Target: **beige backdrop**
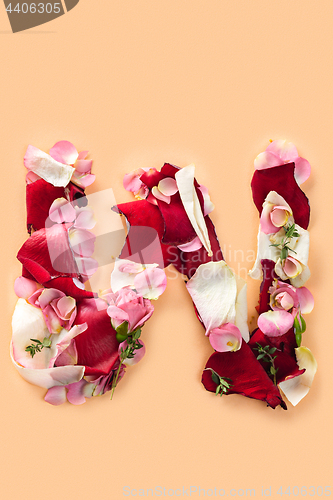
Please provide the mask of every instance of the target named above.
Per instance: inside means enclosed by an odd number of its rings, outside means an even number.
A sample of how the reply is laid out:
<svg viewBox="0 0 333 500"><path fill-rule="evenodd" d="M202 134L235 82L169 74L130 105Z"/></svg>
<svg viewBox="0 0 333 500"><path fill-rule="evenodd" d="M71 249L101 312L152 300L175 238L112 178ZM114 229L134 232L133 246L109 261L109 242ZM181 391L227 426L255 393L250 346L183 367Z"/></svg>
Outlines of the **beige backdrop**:
<svg viewBox="0 0 333 500"><path fill-rule="evenodd" d="M246 489L254 489L257 497L271 486L271 498L282 498L276 494L279 487L306 487L307 497L314 491L310 487L331 486L332 440L332 222L332 142L333 90L332 45L333 5L331 1L281 0L82 0L72 11L49 24L13 36L4 8L0 4L1 84L1 163L2 265L1 428L1 473L0 490L4 499L120 499L151 487L155 496L191 493L192 498L213 495L224 487L227 496L246 496ZM251 200L250 184L255 156L275 138L286 138L293 142L313 166L312 177L303 186L312 206L310 267L313 273L308 285L315 297L315 309L308 319L304 342L314 353L320 367L309 395L295 408L270 410L263 403L238 396L218 398L204 390L200 382L202 368L212 350L193 312L191 302L180 279L170 280L168 289L156 305L156 312L143 331L148 353L141 363L130 369L110 402L108 395L88 401L85 405L53 407L43 402L44 391L23 381L11 365L8 349L11 334L10 319L16 300L12 285L21 268L15 256L25 239L25 194L23 156L28 143L47 151L58 140L66 139L91 152L97 180L89 192L112 186L118 202L132 199L122 186L123 174L140 166L160 167L166 161L182 166L195 162L197 179L209 187L216 208L212 215L227 262L243 275L251 267L258 224L257 212ZM251 318L258 296L258 282L249 284L249 309Z"/></svg>

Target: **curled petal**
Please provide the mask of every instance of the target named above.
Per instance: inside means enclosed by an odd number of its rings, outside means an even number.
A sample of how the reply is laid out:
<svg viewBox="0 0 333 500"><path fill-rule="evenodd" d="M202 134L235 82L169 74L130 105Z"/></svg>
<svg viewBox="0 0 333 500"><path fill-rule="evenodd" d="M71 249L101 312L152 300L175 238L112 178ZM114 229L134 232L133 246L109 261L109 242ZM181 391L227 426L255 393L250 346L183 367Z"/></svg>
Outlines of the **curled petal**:
<svg viewBox="0 0 333 500"><path fill-rule="evenodd" d="M170 196L165 195L161 192L157 186L153 186L152 190L151 191L152 195L159 200L164 202L168 204L170 204L171 198Z"/></svg>
<svg viewBox="0 0 333 500"><path fill-rule="evenodd" d="M84 173L82 174L74 170L71 180L74 184L84 189L90 185L95 181L96 176L93 174L88 173Z"/></svg>
<svg viewBox="0 0 333 500"><path fill-rule="evenodd" d="M24 158L24 164L28 170L32 171L46 181L57 187L63 187L67 186L71 179L73 173L75 169L69 165L65 165L57 161L47 154L33 146L29 145Z"/></svg>
<svg viewBox="0 0 333 500"><path fill-rule="evenodd" d="M114 305L110 305L107 309L107 314L109 315L111 319L111 323L113 328L116 329L124 322L129 321L129 315L127 312L120 308Z"/></svg>
<svg viewBox="0 0 333 500"><path fill-rule="evenodd" d="M288 332L293 325L294 321L293 315L286 311L282 310L280 311L269 311L261 314L258 319L258 326L262 332L266 335L270 337L276 337L284 334Z"/></svg>
<svg viewBox="0 0 333 500"><path fill-rule="evenodd" d="M155 300L163 293L165 289L167 284L167 280L165 272L161 269L157 268L148 268L142 272L137 274L134 279L134 286L138 293L140 294L145 298L151 300Z"/></svg>
<svg viewBox="0 0 333 500"><path fill-rule="evenodd" d="M213 203L211 202L208 190L208 188L203 185L200 185L198 188L201 192L203 196L204 204L204 211L203 209L204 216L208 215L210 213L214 210L215 207Z"/></svg>
<svg viewBox="0 0 333 500"><path fill-rule="evenodd" d="M69 165L73 165L77 159L79 154L74 145L68 141L59 141L51 148L49 152L51 157L61 163Z"/></svg>
<svg viewBox="0 0 333 500"><path fill-rule="evenodd" d="M173 195L178 191L178 187L176 181L172 178L168 177L166 178L161 180L158 185L158 190L164 195L168 197L172 196Z"/></svg>
<svg viewBox="0 0 333 500"><path fill-rule="evenodd" d="M280 388L294 407L307 395L312 384L317 368L317 363L313 355L309 349L305 347L300 347L295 349L296 359L297 357L297 363L300 369L305 369L304 373L291 379L287 379L279 384Z"/></svg>
<svg viewBox="0 0 333 500"><path fill-rule="evenodd" d="M209 340L212 346L215 350L219 352L236 351L241 348L242 340L242 336L240 331L233 323L228 323L214 329L209 332Z"/></svg>

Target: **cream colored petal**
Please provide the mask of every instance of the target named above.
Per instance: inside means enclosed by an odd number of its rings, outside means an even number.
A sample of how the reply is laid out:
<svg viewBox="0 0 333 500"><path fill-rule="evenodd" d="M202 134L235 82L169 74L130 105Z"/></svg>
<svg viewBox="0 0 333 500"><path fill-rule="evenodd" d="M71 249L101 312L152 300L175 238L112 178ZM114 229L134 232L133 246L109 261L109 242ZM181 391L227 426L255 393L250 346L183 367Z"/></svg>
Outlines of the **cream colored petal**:
<svg viewBox="0 0 333 500"><path fill-rule="evenodd" d="M248 274L254 279L262 279L263 274L262 272L261 259L267 259L271 260L275 262L277 261L281 251L275 247L271 246L272 242L270 235L263 233L259 227L257 247L257 253L256 260L252 269Z"/></svg>
<svg viewBox="0 0 333 500"><path fill-rule="evenodd" d="M12 343L10 353L12 361L20 374L25 380L35 385L48 389L54 386L67 385L81 380L84 374L85 366L72 366L74 365L56 367L43 369L35 369L25 368L18 364L14 359L12 349Z"/></svg>
<svg viewBox="0 0 333 500"><path fill-rule="evenodd" d="M55 160L49 155L38 149L33 146L29 145L26 152L24 159L25 166L46 181L57 187L65 187L70 181L75 168L61 163Z"/></svg>
<svg viewBox="0 0 333 500"><path fill-rule="evenodd" d="M263 202L263 207L269 204L281 206L285 206L292 215L292 210L290 206L285 200L285 199L276 192L274 191L270 191L266 197L264 203Z"/></svg>
<svg viewBox="0 0 333 500"><path fill-rule="evenodd" d="M234 323L236 316L236 310L235 306L237 294L237 283L234 273L223 260L218 262L210 262L200 265L196 272L186 285L188 291L197 309L207 331L226 323Z"/></svg>
<svg viewBox="0 0 333 500"><path fill-rule="evenodd" d="M194 185L194 173L195 169L194 165L190 165L183 168L178 171L175 176L181 199L185 210L194 230L207 251L209 256L212 256L212 251L207 228L196 191Z"/></svg>
<svg viewBox="0 0 333 500"><path fill-rule="evenodd" d="M297 363L300 369L305 369L306 371L301 375L280 383L279 386L289 401L295 406L306 396L309 391L317 369L317 363L313 355L309 349L305 347L300 347L295 349Z"/></svg>

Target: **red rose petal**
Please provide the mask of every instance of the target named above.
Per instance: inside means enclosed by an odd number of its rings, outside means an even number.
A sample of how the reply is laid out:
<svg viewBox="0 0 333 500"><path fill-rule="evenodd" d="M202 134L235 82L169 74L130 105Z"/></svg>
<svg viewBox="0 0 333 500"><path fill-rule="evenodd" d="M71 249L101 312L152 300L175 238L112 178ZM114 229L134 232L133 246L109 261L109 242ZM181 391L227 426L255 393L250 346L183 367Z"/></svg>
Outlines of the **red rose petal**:
<svg viewBox="0 0 333 500"><path fill-rule="evenodd" d="M41 284L55 277L66 275L72 277L78 277L76 270L76 265L71 251L69 246L68 239L67 229L66 225L57 224L47 229L43 228L33 233L31 237L23 244L17 255L18 260L22 263L28 274L33 276L36 281ZM52 248L54 253L57 257L53 263L51 261L48 243ZM29 277L24 272L24 277Z"/></svg>
<svg viewBox="0 0 333 500"><path fill-rule="evenodd" d="M78 325L86 322L88 325L88 329L76 337L75 340L78 356L77 364L85 366L85 375L97 375L95 376L107 375L113 367L118 359L118 351L119 343L116 338L116 331L112 328L110 318L107 313L106 308L102 309L104 306L102 299L83 299L77 303L77 315L74 323Z"/></svg>
<svg viewBox="0 0 333 500"><path fill-rule="evenodd" d="M286 347L286 341L277 343L275 339L266 336L259 328L252 336L248 344L253 349L257 348L257 342L263 347L269 344L270 348L274 347L278 348L272 356L276 356L274 362L275 366L278 370L276 376L278 384L287 378L292 378L301 374L306 370L300 370L297 363L294 350L290 351L290 342ZM270 364L261 360L258 360L265 370L270 368ZM259 351L254 350L255 357ZM294 339L295 337L293 330L292 332ZM286 335L290 335L289 331ZM282 340L280 336L278 340Z"/></svg>
<svg viewBox="0 0 333 500"><path fill-rule="evenodd" d="M63 187L56 187L42 179L26 185L26 195L27 217L27 225L28 231L30 234L32 229L36 231L45 227L45 222L49 215L49 209L55 199L65 197L65 191Z"/></svg>
<svg viewBox="0 0 333 500"><path fill-rule="evenodd" d="M240 394L252 398L264 401L271 407L274 408L280 404L282 408L287 409L278 389L273 383L257 360L247 343L243 342L241 347L238 351L232 352L215 352L209 359L205 368L212 368L219 376L231 379L232 386L227 394ZM211 370L204 370L202 377L202 383L208 391L215 392L217 385L212 379Z"/></svg>
<svg viewBox="0 0 333 500"><path fill-rule="evenodd" d="M308 199L297 183L294 176L294 163L287 164L262 170L255 170L251 184L254 202L260 214L261 214L263 202L270 191L275 191L285 199L292 209L295 223L305 229L309 226L310 209Z"/></svg>

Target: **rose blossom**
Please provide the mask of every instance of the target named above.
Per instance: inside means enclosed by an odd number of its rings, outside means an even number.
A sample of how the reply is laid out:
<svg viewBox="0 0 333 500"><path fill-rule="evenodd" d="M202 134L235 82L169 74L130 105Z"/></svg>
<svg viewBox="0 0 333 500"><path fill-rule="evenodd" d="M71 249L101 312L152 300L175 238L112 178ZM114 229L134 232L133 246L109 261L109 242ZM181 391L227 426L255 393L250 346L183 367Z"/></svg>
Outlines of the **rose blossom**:
<svg viewBox="0 0 333 500"><path fill-rule="evenodd" d="M109 305L107 312L111 319L111 323L114 329L117 329L122 323L127 322L128 324L128 332L132 332L145 323L151 316L154 310L154 307L148 299L144 299L141 295L127 288L123 288L115 293L108 294L107 298Z"/></svg>

